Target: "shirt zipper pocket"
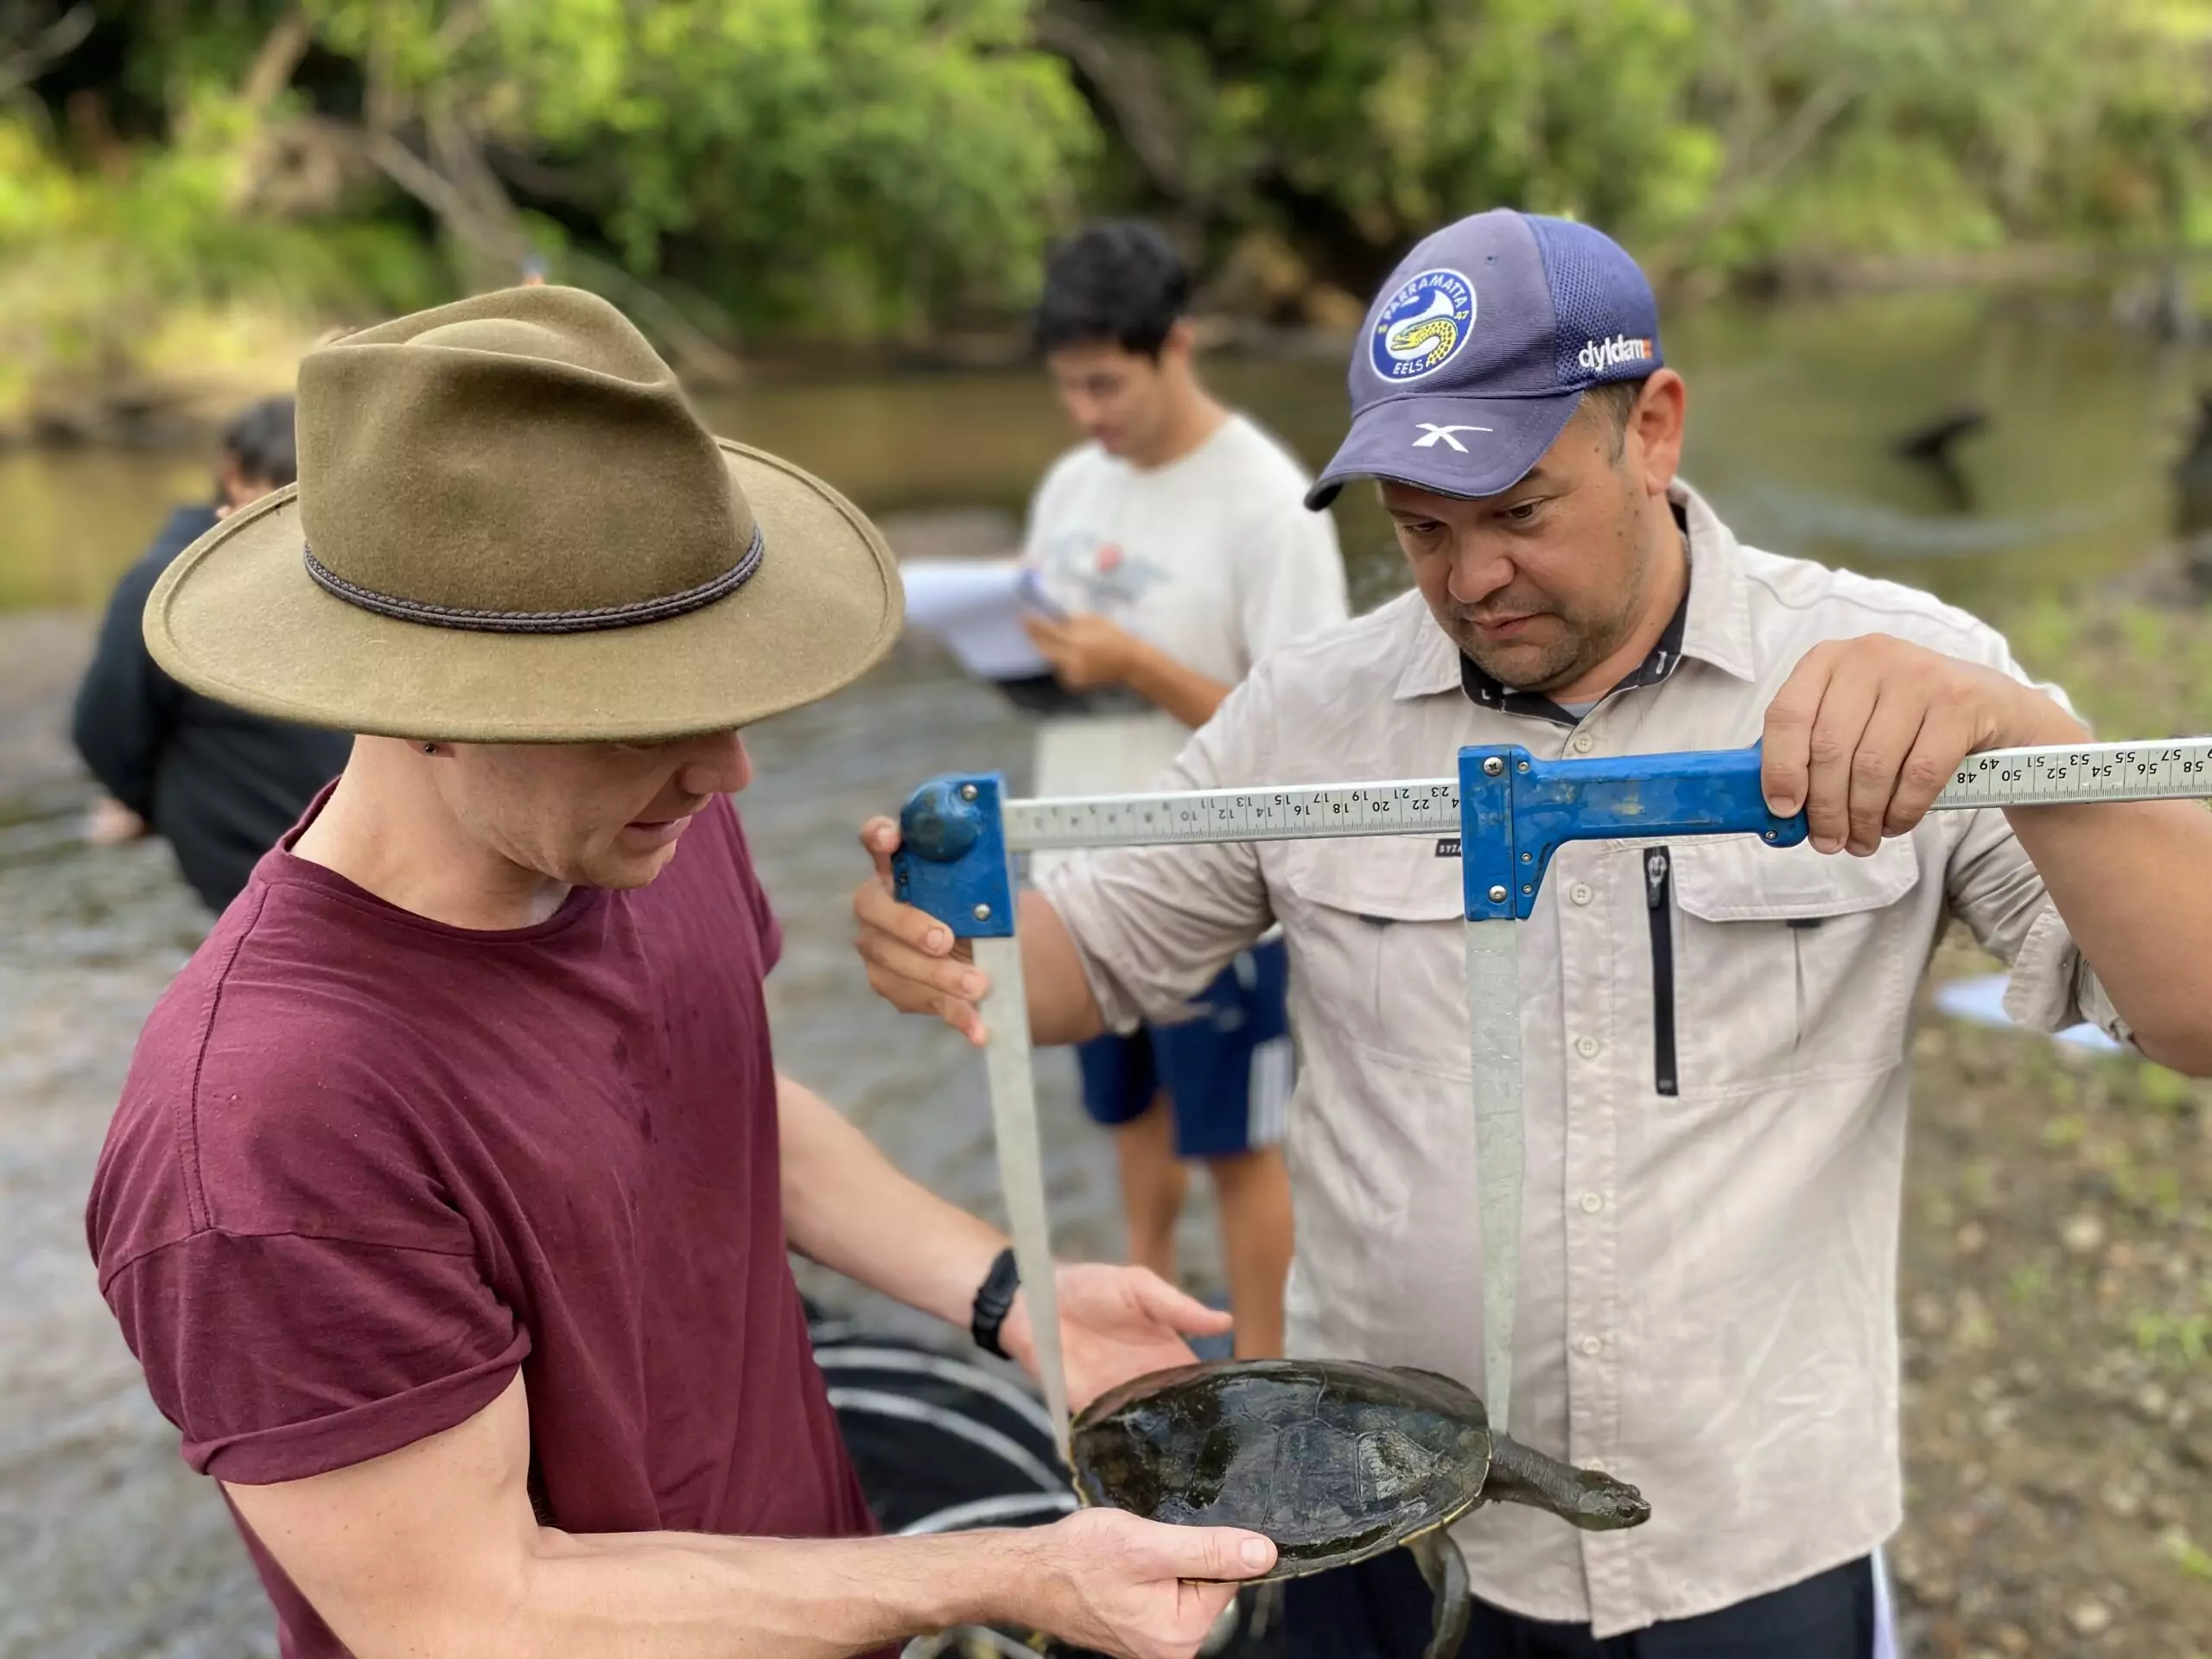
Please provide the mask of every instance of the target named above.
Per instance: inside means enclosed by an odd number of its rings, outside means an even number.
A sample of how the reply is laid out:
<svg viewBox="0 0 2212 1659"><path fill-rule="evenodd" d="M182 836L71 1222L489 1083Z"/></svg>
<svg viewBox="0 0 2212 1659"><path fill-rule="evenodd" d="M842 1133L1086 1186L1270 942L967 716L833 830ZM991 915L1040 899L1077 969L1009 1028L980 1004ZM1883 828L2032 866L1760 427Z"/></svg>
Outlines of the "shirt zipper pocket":
<svg viewBox="0 0 2212 1659"><path fill-rule="evenodd" d="M1655 1090L1662 1096L1679 1096L1675 1025L1675 999L1671 893L1671 855L1667 847L1648 849L1643 860L1651 952L1654 1020Z"/></svg>

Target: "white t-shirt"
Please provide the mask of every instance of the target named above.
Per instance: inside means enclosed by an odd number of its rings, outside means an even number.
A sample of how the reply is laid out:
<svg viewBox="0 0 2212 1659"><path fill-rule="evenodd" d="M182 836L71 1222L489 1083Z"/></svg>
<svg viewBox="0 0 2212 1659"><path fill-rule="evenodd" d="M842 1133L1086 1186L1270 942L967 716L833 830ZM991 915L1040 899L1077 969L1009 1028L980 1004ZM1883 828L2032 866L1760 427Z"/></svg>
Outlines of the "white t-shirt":
<svg viewBox="0 0 2212 1659"><path fill-rule="evenodd" d="M1345 578L1332 518L1302 505L1309 479L1288 451L1249 418L1232 412L1204 443L1174 462L1141 469L1089 442L1065 454L1042 480L1031 505L1024 553L1047 598L1071 613L1098 613L1191 669L1234 686L1260 658L1296 639L1347 620ZM1149 788L1181 748L1189 729L1164 710L1047 717L1039 731L1036 789L1040 795L1120 793Z"/></svg>

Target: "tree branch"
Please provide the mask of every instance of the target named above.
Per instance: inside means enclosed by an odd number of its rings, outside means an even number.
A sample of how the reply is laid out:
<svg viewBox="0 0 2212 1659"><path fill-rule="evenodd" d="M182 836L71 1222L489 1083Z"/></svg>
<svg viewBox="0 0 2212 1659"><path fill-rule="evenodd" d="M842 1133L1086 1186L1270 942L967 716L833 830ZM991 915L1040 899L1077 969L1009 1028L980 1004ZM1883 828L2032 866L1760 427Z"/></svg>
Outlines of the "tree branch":
<svg viewBox="0 0 2212 1659"><path fill-rule="evenodd" d="M370 130L363 133L364 153L388 178L429 208L455 236L483 251L518 262L528 251L518 234L509 227L486 223L459 189L390 131Z"/></svg>
<svg viewBox="0 0 2212 1659"><path fill-rule="evenodd" d="M1065 59L1092 85L1111 116L1116 127L1155 188L1173 201L1185 203L1195 194L1186 168L1181 122L1164 86L1159 65L1144 48L1119 36L1099 0L1046 0L1031 14L1032 34L1037 44Z"/></svg>
<svg viewBox="0 0 2212 1659"><path fill-rule="evenodd" d="M0 40L6 50L0 54L0 99L4 99L37 78L48 67L75 49L90 34L97 19L89 0L80 0L54 21L16 46Z"/></svg>
<svg viewBox="0 0 2212 1659"><path fill-rule="evenodd" d="M311 28L303 12L296 7L283 16L265 37L240 86L240 99L254 112L264 111L289 83L312 39Z"/></svg>
<svg viewBox="0 0 2212 1659"><path fill-rule="evenodd" d="M441 98L428 109L424 125L431 157L439 173L454 185L480 219L502 227L509 240L523 242L518 215L504 187L487 165L474 130L455 113L449 102Z"/></svg>
<svg viewBox="0 0 2212 1659"><path fill-rule="evenodd" d="M390 132L369 132L363 137L367 156L385 175L429 208L456 238L482 254L514 267L530 250L518 224L499 222L480 213L459 188ZM563 258L590 277L593 285L642 318L664 338L682 370L696 382L720 386L735 385L742 377L741 365L664 296L612 264L570 249Z"/></svg>
<svg viewBox="0 0 2212 1659"><path fill-rule="evenodd" d="M1699 243L1725 226L1751 195L1786 175L1858 98L1861 88L1856 73L1844 72L1830 78L1800 104L1777 134L1755 146L1747 144L1733 151L1711 197L1688 226L1671 235L1643 260L1654 286L1661 286L1678 274ZM1748 161L1746 152L1756 150L1757 161Z"/></svg>
<svg viewBox="0 0 2212 1659"><path fill-rule="evenodd" d="M715 387L733 387L744 378L743 366L738 359L706 334L658 290L631 276L620 266L571 246L562 254L563 261L590 279L591 285L643 319L665 340L687 376L697 383Z"/></svg>
<svg viewBox="0 0 2212 1659"><path fill-rule="evenodd" d="M494 143L485 146L486 161L505 183L535 198L574 201L583 200L586 188L582 176L569 168L554 166L504 145Z"/></svg>

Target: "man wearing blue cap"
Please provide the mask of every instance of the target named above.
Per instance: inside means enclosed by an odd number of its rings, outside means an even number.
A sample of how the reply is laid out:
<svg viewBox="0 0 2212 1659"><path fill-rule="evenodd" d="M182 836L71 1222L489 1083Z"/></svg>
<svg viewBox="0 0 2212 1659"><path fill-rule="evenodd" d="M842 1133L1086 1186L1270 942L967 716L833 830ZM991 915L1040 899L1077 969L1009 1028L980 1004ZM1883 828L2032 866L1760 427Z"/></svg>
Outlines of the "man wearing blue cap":
<svg viewBox="0 0 2212 1659"><path fill-rule="evenodd" d="M1546 758L1764 746L1770 805L1808 815L1810 844L1779 852L1745 836L1567 844L1518 939L1528 1153L1510 1431L1522 1441L1638 1484L1654 1511L1640 1529L1585 1534L1531 1512L1486 1507L1454 1529L1478 1600L1463 1654L1662 1659L1867 1659L1878 1641L1877 1548L1901 1520L1895 1292L1910 1006L1936 937L1952 913L2012 967L2011 1013L2046 1031L2086 1018L2169 1066L2212 1072L2212 816L2185 802L1928 814L1929 802L1969 752L2085 739L2061 693L2028 682L1994 631L1920 593L1745 547L1676 472L1688 406L1682 378L1663 366L1654 297L1629 256L1591 228L1502 210L1460 220L1414 248L1371 307L1351 367L1351 429L1308 504L1360 479L1377 483L1419 591L1264 661L1179 757L1171 785L1193 789L1434 776L1462 745L1514 743ZM1393 838L1115 850L1052 874L1020 916L1034 1039L1071 1042L1173 1002L1269 924L1282 925L1304 1048L1288 1141L1299 1234L1287 1299L1288 1351L1425 1367L1475 1382L1483 1376L1482 1281L1457 842ZM1292 1586L1283 1630L1300 1653L1419 1655L1429 1634L1428 1595L1403 1551ZM980 977L931 918L893 904L882 871L855 899L872 982L888 1000L980 1036ZM880 859L897 841L881 821L864 833Z"/></svg>

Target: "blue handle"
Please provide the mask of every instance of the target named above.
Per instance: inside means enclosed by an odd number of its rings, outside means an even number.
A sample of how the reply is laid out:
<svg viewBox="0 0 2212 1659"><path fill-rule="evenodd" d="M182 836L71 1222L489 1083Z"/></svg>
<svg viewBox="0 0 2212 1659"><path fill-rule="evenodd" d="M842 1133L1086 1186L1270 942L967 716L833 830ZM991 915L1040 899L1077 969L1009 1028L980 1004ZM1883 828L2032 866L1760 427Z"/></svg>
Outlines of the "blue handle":
<svg viewBox="0 0 2212 1659"><path fill-rule="evenodd" d="M901 846L893 859L895 896L944 921L957 938L1005 938L1014 935L1015 910L1013 871L1003 834L1001 777L995 773L945 776L919 787L900 813Z"/></svg>
<svg viewBox="0 0 2212 1659"><path fill-rule="evenodd" d="M1517 747L1471 747L1460 751L1461 834L1465 912L1468 920L1525 918L1531 913L1553 853L1567 840L1751 833L1777 847L1797 845L1808 833L1802 813L1784 819L1768 812L1760 789L1760 753L1757 746L1744 750L1541 760ZM1001 777L988 773L941 777L914 791L901 814L902 845L893 861L897 897L944 921L958 938L1006 938L1014 932L1014 882L1003 830Z"/></svg>
<svg viewBox="0 0 2212 1659"><path fill-rule="evenodd" d="M1751 833L1777 848L1800 843L1808 833L1802 812L1785 818L1768 811L1760 786L1760 749L1541 760L1512 746L1465 749L1460 757L1463 873L1467 919L1524 919L1530 914L1553 853L1567 840Z"/></svg>

